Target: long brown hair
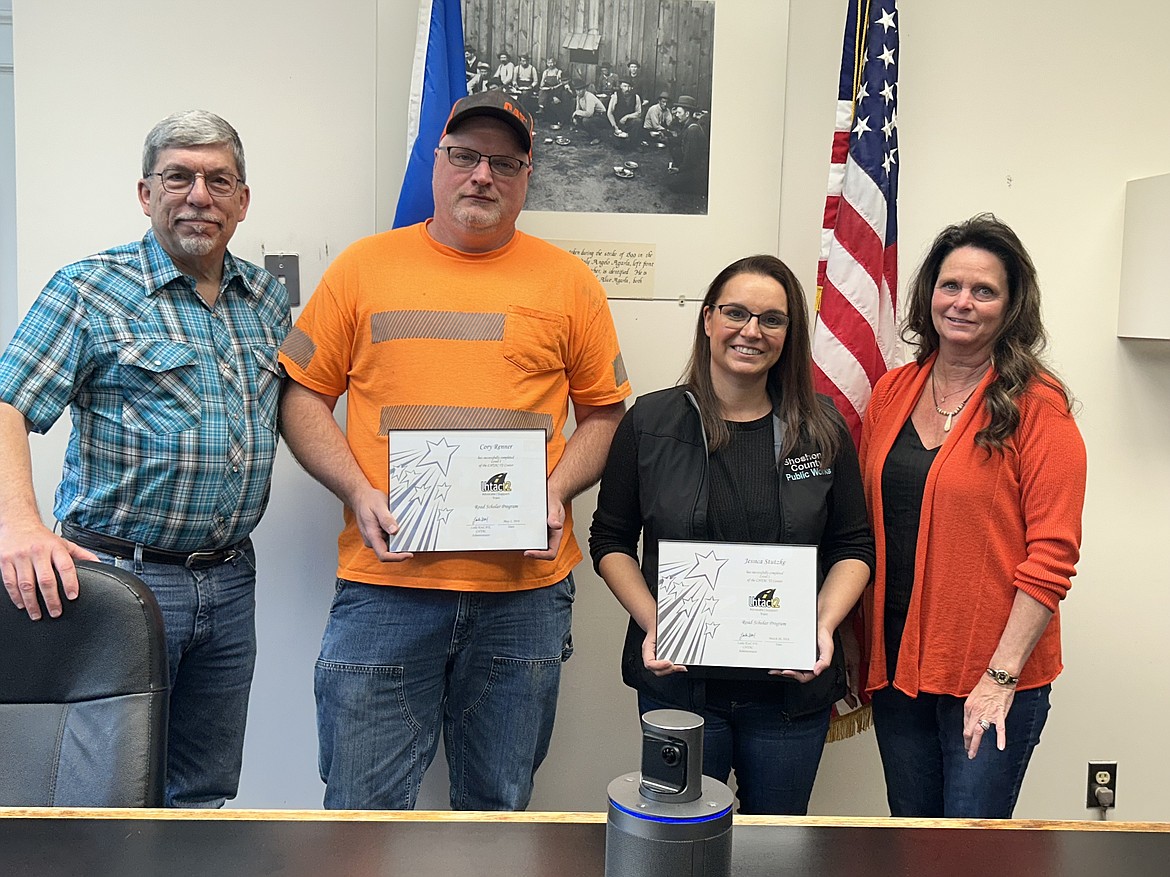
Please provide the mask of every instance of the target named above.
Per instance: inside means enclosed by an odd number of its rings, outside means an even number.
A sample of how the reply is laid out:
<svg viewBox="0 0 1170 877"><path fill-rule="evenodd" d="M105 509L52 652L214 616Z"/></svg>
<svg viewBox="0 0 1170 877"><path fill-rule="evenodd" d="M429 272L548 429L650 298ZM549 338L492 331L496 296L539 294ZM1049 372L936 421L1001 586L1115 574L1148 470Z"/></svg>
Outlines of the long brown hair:
<svg viewBox="0 0 1170 877"><path fill-rule="evenodd" d="M789 323L781 355L767 374L767 389L784 427L785 440L780 455L786 457L803 434L828 461L834 458L841 440L841 433L828 410L817 398L813 385L808 311L803 290L799 281L787 265L775 256L761 254L742 258L724 268L714 279L708 288L698 317L692 353L682 380L697 400L710 450L718 449L730 440L730 432L723 418L722 409L711 378L711 344L704 325L704 318L718 301L725 285L733 278L742 274L752 274L775 279L782 287L786 294Z"/></svg>
<svg viewBox="0 0 1170 877"><path fill-rule="evenodd" d="M1002 449L1019 426L1020 415L1017 401L1033 379L1041 381L1062 394L1071 413L1074 401L1066 385L1043 362L1042 355L1048 343L1040 312L1040 292L1035 265L1015 232L991 213L981 213L963 222L949 226L939 233L910 282L907 315L901 338L916 348L915 360L920 366L939 348L939 336L932 319L931 302L942 263L951 252L962 247L972 247L992 254L1003 264L1008 282L1008 299L1000 332L993 345L992 364L997 374L984 395L991 418L990 424L975 435L976 444L989 449Z"/></svg>

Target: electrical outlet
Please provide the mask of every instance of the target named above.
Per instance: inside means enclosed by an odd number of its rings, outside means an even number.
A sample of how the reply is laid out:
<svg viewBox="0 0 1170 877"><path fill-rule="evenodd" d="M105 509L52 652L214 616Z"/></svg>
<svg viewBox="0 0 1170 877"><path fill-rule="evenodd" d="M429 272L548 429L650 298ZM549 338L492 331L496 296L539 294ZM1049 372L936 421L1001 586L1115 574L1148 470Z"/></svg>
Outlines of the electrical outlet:
<svg viewBox="0 0 1170 877"><path fill-rule="evenodd" d="M299 261L299 254L287 253L266 253L264 258L266 270L276 276L279 282L286 287L290 307L300 306Z"/></svg>
<svg viewBox="0 0 1170 877"><path fill-rule="evenodd" d="M1111 807L1116 806L1117 774L1117 761L1089 761L1088 765L1086 807L1091 809ZM1109 793L1107 803L1102 803L1097 790L1102 788L1107 789Z"/></svg>

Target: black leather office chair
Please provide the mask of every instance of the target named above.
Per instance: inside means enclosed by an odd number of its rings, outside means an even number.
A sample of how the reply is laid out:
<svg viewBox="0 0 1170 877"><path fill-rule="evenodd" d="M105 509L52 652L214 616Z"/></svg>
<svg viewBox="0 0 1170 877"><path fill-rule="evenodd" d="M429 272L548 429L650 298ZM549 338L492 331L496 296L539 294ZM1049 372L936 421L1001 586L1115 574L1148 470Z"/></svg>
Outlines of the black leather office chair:
<svg viewBox="0 0 1170 877"><path fill-rule="evenodd" d="M136 576L106 564L77 562L80 591L76 601L65 601L62 616L33 622L0 592L0 806L63 806L146 807L163 806L169 685L163 621L158 604L147 586Z"/></svg>

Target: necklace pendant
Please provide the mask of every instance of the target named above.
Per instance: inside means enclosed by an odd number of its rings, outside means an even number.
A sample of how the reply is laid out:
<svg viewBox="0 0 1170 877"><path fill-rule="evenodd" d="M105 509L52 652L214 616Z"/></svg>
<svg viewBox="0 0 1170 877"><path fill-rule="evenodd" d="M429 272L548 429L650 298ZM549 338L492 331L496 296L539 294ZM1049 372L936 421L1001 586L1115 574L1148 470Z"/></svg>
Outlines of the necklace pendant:
<svg viewBox="0 0 1170 877"><path fill-rule="evenodd" d="M944 433L949 433L952 427L953 423L953 418L956 412L950 412L946 414L946 419L944 423L943 428Z"/></svg>

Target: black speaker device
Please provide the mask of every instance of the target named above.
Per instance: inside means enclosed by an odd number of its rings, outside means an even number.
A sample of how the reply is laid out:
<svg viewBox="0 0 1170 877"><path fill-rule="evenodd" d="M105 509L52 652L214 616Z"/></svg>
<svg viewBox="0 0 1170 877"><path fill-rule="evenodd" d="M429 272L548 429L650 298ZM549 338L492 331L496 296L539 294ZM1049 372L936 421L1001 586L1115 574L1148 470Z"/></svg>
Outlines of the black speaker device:
<svg viewBox="0 0 1170 877"><path fill-rule="evenodd" d="M732 810L734 795L724 783L702 775L703 718L690 712L669 709L648 712L642 716L643 741L641 770L613 779L608 788L605 877L725 877L730 874L732 843Z"/></svg>

